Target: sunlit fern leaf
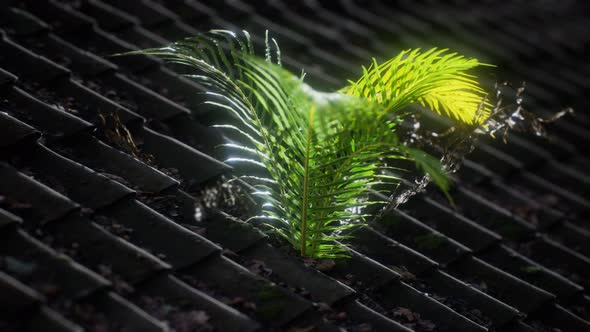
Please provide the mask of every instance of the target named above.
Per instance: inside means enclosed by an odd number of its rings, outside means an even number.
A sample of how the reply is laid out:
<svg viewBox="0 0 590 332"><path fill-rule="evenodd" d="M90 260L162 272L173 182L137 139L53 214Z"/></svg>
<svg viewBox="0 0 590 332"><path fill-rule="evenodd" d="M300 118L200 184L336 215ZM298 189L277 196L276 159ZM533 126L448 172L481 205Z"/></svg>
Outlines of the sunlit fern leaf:
<svg viewBox="0 0 590 332"><path fill-rule="evenodd" d="M380 171L392 160L408 157L408 153L395 134L396 121L387 119L385 107L368 99L336 93L324 93L313 90L298 77L267 60L273 59L267 37L266 61L253 55L254 51L248 35L239 36L227 31L213 31L163 48L138 51L130 54L151 54L177 64L185 65L195 73L187 76L208 87L209 103L226 112L237 120L229 124L221 124L216 127L235 132L243 138L240 142L230 142L225 146L233 152L227 162L236 166L235 171L240 179L247 182L254 190L253 194L262 200L262 214L251 219L263 219L303 255L320 258L338 257L346 254L337 241L345 239L344 232L363 223L367 217L364 208L370 205L382 205L388 202L369 201L371 188L382 185L396 185L400 179ZM265 170L262 177L251 173L240 174L243 163ZM280 64L279 52L275 42L275 57Z"/></svg>
<svg viewBox="0 0 590 332"><path fill-rule="evenodd" d="M370 115L378 105L353 97L315 92L290 73L278 67L253 58L246 60L250 66L243 66L245 76L251 80L246 85L259 104L260 117L270 121L263 126L268 130L266 139L269 159L265 160L268 171L277 182L276 186L254 185L260 189L259 194L268 199L265 211L268 216L283 223L283 228L277 230L304 255L316 257L336 257L345 253L333 241L340 239L340 233L349 228L359 226L365 217L362 211L363 206L380 203L366 201L371 186L386 182L396 182L397 179L378 174L382 158L401 158L398 142L389 123L385 122L376 126ZM365 125L351 126L351 121L364 122Z"/></svg>
<svg viewBox="0 0 590 332"><path fill-rule="evenodd" d="M489 66L472 58L467 58L456 53L451 53L444 49L433 48L423 53L418 49L402 51L399 55L379 65L374 59L370 68L363 68L363 74L361 78L343 89L342 92L355 96L360 96L384 105L388 112L398 111L411 104L418 102L439 114L448 116L469 125L478 125L483 123L489 114L492 105L488 101L482 102L486 94L474 77L465 72L479 66Z"/></svg>

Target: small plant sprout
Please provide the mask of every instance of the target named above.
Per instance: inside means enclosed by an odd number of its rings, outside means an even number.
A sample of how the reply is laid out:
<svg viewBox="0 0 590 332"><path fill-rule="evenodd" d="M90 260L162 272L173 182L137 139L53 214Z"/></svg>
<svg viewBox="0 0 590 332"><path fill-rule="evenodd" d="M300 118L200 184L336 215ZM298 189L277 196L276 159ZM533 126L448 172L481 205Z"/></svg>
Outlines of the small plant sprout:
<svg viewBox="0 0 590 332"><path fill-rule="evenodd" d="M287 241L303 256L318 258L331 258L345 256L346 252L339 243L352 233L348 230L364 224L371 216L367 211L369 206L385 207L389 202L372 193L379 192L388 197L402 180L388 169L394 169L398 161L414 161L444 191L448 191L450 184L439 159L421 150L407 146L400 139L398 130L407 106L416 103L422 104L442 116L447 116L467 125L476 127L482 124L490 113L491 104L484 101L485 93L474 78L466 71L484 64L441 49L403 51L393 59L381 64L373 63L358 81L352 81L338 92L328 93L317 91L305 83L302 75L294 75L280 66L280 53L277 42L266 37L266 49L262 58L255 55L254 48L247 32L238 35L229 31L215 30L159 48L126 53L158 56L171 63L187 66L195 72L187 76L207 87L208 103L227 113L228 122L216 125L236 137L225 145L231 156L226 162L235 166L235 176L255 189L252 194L260 201L260 212L249 220L261 220Z"/></svg>

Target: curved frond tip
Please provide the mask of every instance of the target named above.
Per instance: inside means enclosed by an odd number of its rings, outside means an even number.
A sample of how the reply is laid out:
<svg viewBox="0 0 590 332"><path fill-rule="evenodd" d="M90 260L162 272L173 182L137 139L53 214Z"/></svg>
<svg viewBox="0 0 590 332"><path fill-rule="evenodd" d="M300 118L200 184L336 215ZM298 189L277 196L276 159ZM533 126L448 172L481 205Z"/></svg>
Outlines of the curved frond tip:
<svg viewBox="0 0 590 332"><path fill-rule="evenodd" d="M402 51L399 55L379 65L374 59L370 68L363 68L363 76L356 81L352 81L341 92L351 95L365 98L383 105L388 112L396 112L413 103L419 103L429 108L440 115L445 115L468 125L478 125L483 123L489 115L492 106L486 99L486 94L474 76L466 72L478 66L492 66L471 58L467 58L457 53L450 52L446 49L433 48L423 53L420 49Z"/></svg>

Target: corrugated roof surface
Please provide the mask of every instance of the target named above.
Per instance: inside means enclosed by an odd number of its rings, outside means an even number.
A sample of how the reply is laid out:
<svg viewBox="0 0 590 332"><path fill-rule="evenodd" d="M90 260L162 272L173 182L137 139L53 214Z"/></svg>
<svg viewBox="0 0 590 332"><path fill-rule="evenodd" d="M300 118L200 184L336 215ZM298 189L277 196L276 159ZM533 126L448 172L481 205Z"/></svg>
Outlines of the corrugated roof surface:
<svg viewBox="0 0 590 332"><path fill-rule="evenodd" d="M590 140L586 92L590 85L590 67L585 61L590 40L587 4L570 1L525 3L484 1L426 2L299 1L95 0L71 1L31 1L0 2L0 331L9 331L338 331L589 331L590 229L588 225L590 159L584 147ZM447 46L498 65L498 79L528 80L526 104L540 115L570 105L579 110L576 118L564 118L550 126L551 140L516 135L507 146L499 140L486 141L466 162L453 192L456 210L435 193L420 196L375 224L360 231L349 246L352 258L318 265L291 256L251 225L220 215L209 215L199 223L193 217L197 191L229 170L212 156L219 137L208 125L211 115L201 104L200 87L149 57L104 57L127 50L157 46L212 28L245 29L259 35L269 28L282 45L285 66L293 69L306 68L310 82L327 89L356 76L372 56L387 57L409 47Z"/></svg>

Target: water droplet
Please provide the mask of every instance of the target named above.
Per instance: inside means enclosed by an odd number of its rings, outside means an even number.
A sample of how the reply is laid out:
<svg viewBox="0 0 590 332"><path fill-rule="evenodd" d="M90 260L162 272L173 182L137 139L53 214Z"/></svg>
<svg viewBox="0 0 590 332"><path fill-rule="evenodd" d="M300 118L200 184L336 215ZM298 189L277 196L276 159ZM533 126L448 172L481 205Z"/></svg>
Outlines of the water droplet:
<svg viewBox="0 0 590 332"><path fill-rule="evenodd" d="M195 209L194 217L197 222L202 222L204 218L204 216L203 209L201 207L197 206Z"/></svg>

